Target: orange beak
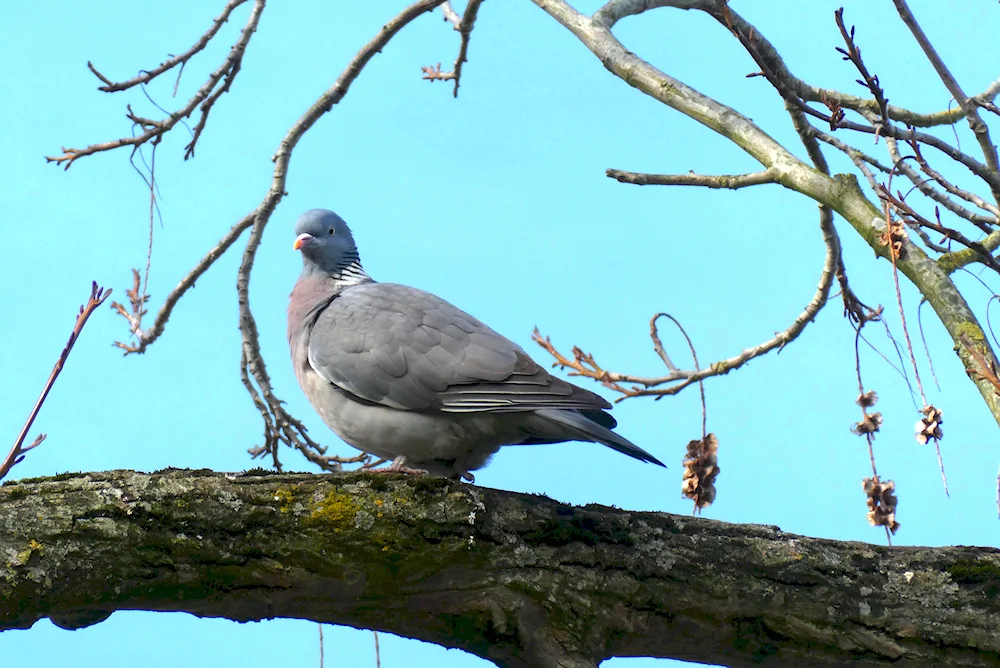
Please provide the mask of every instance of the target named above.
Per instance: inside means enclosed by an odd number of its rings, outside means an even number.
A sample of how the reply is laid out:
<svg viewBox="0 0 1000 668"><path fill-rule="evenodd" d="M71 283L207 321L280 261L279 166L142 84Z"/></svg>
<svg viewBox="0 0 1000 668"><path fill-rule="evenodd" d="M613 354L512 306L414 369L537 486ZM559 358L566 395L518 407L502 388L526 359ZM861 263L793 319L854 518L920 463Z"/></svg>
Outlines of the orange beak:
<svg viewBox="0 0 1000 668"><path fill-rule="evenodd" d="M313 236L306 233L303 233L296 238L293 243L293 250L300 250L303 246L307 244L315 238Z"/></svg>

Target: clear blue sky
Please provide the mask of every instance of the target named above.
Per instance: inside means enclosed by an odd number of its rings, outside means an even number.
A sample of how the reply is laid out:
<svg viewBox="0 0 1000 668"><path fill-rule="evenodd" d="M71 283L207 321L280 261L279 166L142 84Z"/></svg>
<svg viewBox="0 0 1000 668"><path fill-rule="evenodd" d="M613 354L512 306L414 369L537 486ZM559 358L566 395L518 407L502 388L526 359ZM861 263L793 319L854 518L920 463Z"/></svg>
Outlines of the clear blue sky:
<svg viewBox="0 0 1000 668"><path fill-rule="evenodd" d="M772 185L733 193L621 185L603 176L607 166L639 171L718 173L752 171L757 165L726 141L614 79L574 38L528 1L490 0L482 6L459 99L452 99L450 85L421 81L419 66L453 61L459 39L437 14L420 18L376 57L342 103L307 135L293 156L287 196L271 219L253 276L252 299L276 391L320 440L350 455L314 414L292 377L285 340L285 303L301 262L290 246L295 216L312 207L334 208L351 224L370 275L431 290L459 305L545 359L529 338L536 324L564 350L578 343L609 369L654 375L662 370L646 336L649 315L665 309L683 320L704 363L730 356L786 327L813 295L824 255L814 203ZM122 151L86 158L65 173L41 157L127 133L126 102L142 115L157 114L140 93L113 96L98 92L87 59L113 79L124 79L190 46L223 4L188 1L143 5L111 0L96 4L17 3L6 10L9 29L0 44L0 85L6 101L0 108L0 267L6 316L0 334L0 432L12 441L66 338L92 279L122 295L146 254L148 194ZM125 322L104 308L93 318L36 425L50 437L11 477L122 468L152 471L168 466L240 471L253 465L245 451L260 440L261 422L240 383L234 249L181 301L163 337L143 356L124 358L110 343L127 335ZM865 443L848 430L857 418L852 331L835 301L793 346L707 384L710 429L720 437L719 496L706 516L730 522L764 523L815 536L885 543L882 531L867 526L861 479L870 473ZM153 307L231 224L258 204L271 180L272 154L286 130L402 3L270 3L233 89L216 106L193 161L183 162L184 131L166 139L157 156L163 226L157 225L150 289ZM866 384L879 390L885 423L876 445L880 472L899 485L898 544L998 544L995 492L998 429L927 308L924 321L943 392L937 394L922 361L932 401L945 410L943 449L953 497L944 498L933 449L914 444L916 412L905 385L877 355L862 353ZM317 625L292 621L240 624L179 614L117 613L105 623L72 633L43 621L30 630L0 634L0 653L7 662L49 666L316 666ZM691 505L679 495L682 447L701 434L697 390L661 401L631 400L614 409L623 434L669 463L669 471L638 463L597 445L570 444L506 449L476 479L481 485L628 508L688 513ZM618 26L625 45L671 74L745 113L794 148L788 117L772 91L731 36L702 14L660 9ZM793 71L811 82L860 94L855 72L832 49L840 44L831 2L736 2L732 5L779 47ZM946 107L949 98L886 3L847 2L847 17L892 102L930 111ZM969 94L981 90L997 75L996 2L953 5L922 0L912 7ZM839 220L851 282L866 302L885 304L893 330L899 332L889 268ZM404 639L382 637L383 666L486 666L475 657ZM327 627L326 665L374 666L371 633ZM186 69L178 98L187 100L232 45L250 7L244 7L214 45ZM960 278L980 312L991 292ZM157 102L172 109L171 80L150 90ZM668 347L684 360L683 341L668 333ZM609 661L615 667L653 665L652 659ZM288 469L307 469L305 461L285 452ZM915 293L903 286L907 307L915 315Z"/></svg>

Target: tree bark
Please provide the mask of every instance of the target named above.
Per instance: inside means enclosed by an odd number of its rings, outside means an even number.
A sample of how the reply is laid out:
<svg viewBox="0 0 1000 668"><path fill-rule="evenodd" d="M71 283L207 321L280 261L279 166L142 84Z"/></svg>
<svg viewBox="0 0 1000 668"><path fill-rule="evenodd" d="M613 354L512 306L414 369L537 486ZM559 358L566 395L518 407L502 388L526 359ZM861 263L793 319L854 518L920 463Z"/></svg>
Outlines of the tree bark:
<svg viewBox="0 0 1000 668"><path fill-rule="evenodd" d="M738 666L856 665L994 666L1000 662L1000 551L986 548L892 548L795 536L767 526L729 524L662 513L633 512L597 506L571 507L545 498L487 489L434 478L404 478L374 474L314 475L170 470L153 474L119 471L67 475L5 483L0 489L0 630L26 628L45 616L66 629L98 623L117 610L180 611L241 621L288 617L380 630L465 650L506 667L593 666L612 656L654 656Z"/></svg>

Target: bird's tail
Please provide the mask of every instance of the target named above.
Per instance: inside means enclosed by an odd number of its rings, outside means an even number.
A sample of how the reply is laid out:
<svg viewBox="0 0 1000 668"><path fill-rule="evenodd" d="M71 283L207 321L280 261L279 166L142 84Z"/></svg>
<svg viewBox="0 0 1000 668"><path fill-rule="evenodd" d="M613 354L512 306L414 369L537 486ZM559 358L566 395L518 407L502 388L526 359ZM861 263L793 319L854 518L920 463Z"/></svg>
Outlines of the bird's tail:
<svg viewBox="0 0 1000 668"><path fill-rule="evenodd" d="M583 441L597 442L636 459L665 467L663 463L646 451L607 428L588 418L576 410L562 409L538 409L535 414L550 421L557 423L566 428L571 438Z"/></svg>

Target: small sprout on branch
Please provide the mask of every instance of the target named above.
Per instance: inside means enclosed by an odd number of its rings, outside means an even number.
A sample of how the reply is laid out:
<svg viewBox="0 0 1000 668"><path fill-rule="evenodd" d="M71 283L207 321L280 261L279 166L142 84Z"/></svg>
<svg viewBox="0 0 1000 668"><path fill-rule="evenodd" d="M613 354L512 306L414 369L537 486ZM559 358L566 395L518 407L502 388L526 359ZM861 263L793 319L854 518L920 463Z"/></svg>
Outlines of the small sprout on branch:
<svg viewBox="0 0 1000 668"><path fill-rule="evenodd" d="M141 319L147 313L145 306L151 295L141 293L141 279L139 270L132 268L133 284L131 288L126 290L125 294L129 299L130 309L126 309L120 302L111 301L111 308L128 321L131 333L141 339L143 335L141 328ZM119 348L124 350L126 355L139 351L138 347L118 341L113 344Z"/></svg>
<svg viewBox="0 0 1000 668"><path fill-rule="evenodd" d="M439 81L454 80L456 76L454 71L442 71L440 62L435 66L424 66L420 68L424 75L421 79L432 81Z"/></svg>
<svg viewBox="0 0 1000 668"><path fill-rule="evenodd" d="M706 507L712 504L716 496L715 480L720 471L717 460L718 438L710 432L703 439L690 441L683 462L684 470L681 487L682 495L695 503L693 513L699 513Z"/></svg>
<svg viewBox="0 0 1000 668"><path fill-rule="evenodd" d="M890 480L882 482L876 475L863 480L863 488L867 497L868 515L868 520L872 526L883 526L890 534L895 534L900 525L895 518L895 514L898 500L894 492L894 482Z"/></svg>

